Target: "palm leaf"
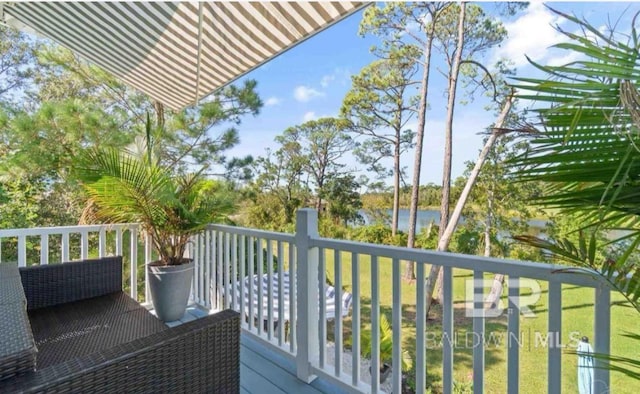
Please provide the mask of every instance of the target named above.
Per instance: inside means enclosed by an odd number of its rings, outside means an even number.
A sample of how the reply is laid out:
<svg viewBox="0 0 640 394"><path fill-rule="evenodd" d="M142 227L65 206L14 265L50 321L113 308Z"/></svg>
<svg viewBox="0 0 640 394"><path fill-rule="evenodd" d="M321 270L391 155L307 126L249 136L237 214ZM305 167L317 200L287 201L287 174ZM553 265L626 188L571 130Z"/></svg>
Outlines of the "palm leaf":
<svg viewBox="0 0 640 394"><path fill-rule="evenodd" d="M606 35L583 20L553 10L574 23L583 34L561 31L569 42L557 44L554 48L571 51L578 56L578 60L562 66L547 66L532 62L533 66L547 75L548 79L518 78L516 87L522 92L518 97L533 100L539 105L531 112L537 116L525 129L531 137L531 149L513 162L520 180L539 182L545 186L542 196L535 201L545 207L559 208L562 213L580 219L581 228L577 242L566 239L542 239L530 236L518 236L518 240L547 251L557 259L581 268L572 271L601 276L621 293L640 313L640 268L638 264L638 248L640 244L640 97L638 89L640 78L640 57L637 33L634 26L628 43L621 41L614 34ZM606 355L599 355L610 369L623 372L632 378L640 378L637 361ZM598 241L594 234L599 230L615 230L623 230L623 234L607 242ZM612 246L623 247L622 252L612 256L611 251Z"/></svg>
<svg viewBox="0 0 640 394"><path fill-rule="evenodd" d="M216 219L231 212L233 205L231 201L218 193L204 192L205 182L202 171L192 174L175 174L172 168L162 166L158 161L151 162L147 156L137 156L114 150L91 149L81 154L75 169L76 174L82 181L89 198L94 217L99 221L113 223L140 223L151 236L152 241L162 260L166 263L177 263L181 260L191 236Z"/></svg>

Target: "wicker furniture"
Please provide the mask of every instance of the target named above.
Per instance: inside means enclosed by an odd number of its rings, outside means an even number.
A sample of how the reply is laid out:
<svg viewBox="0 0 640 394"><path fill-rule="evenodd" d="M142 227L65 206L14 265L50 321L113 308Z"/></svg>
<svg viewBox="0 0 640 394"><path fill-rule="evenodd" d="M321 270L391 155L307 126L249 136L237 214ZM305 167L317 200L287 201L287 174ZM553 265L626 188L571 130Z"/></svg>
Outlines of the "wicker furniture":
<svg viewBox="0 0 640 394"><path fill-rule="evenodd" d="M240 345L240 322L238 313L228 310L171 328L157 319L122 291L122 258L116 257L88 261L16 269L15 264L0 264L0 375L0 393L25 392L127 392L144 393L183 392L196 393L200 392L239 393Z"/></svg>

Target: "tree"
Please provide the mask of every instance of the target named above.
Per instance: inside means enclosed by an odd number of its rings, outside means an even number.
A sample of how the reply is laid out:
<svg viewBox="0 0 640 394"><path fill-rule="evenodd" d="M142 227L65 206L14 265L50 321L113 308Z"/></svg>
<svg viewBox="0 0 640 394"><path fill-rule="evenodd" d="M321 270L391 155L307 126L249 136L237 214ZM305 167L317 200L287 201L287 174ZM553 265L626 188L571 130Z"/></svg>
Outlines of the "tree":
<svg viewBox="0 0 640 394"><path fill-rule="evenodd" d="M416 3L412 4L396 2L386 4L384 8L379 8L375 5L366 10L360 26L360 35L369 33L383 38L382 49L375 47L371 51L383 54L389 48L403 48L406 44L407 36L415 42L415 47L423 49L416 60L421 65L423 72L420 81L420 86L418 110L418 123L416 131L416 140L409 225L409 230L407 246L414 247L418 203L422 153L426 119L427 101L431 64L431 58L436 26L440 13L450 5L446 3ZM409 280L415 278L414 269L414 262L408 261L406 267L404 277ZM407 26L418 26L418 31L410 30ZM424 58L421 62L420 57Z"/></svg>
<svg viewBox="0 0 640 394"><path fill-rule="evenodd" d="M209 175L225 175L225 169L236 170L239 164L248 165L250 160L229 161L223 153L240 142L237 127L227 127L217 130L231 123L237 126L245 115L258 115L262 103L256 91L257 81L248 79L241 85L228 85L197 105L178 111L167 110L163 105L136 91L99 67L88 63L66 49L54 45L44 47L38 53L39 70L34 77L37 89L30 94L35 103L50 103L63 102L71 99L93 104L111 117L121 130L140 136L144 136L147 113L151 114L154 121L153 137L160 149L160 157L163 163L186 170L190 166L207 166Z"/></svg>
<svg viewBox="0 0 640 394"><path fill-rule="evenodd" d="M514 161L520 180L544 182L548 185L536 203L580 217L582 230L576 243L568 239L547 240L529 236L517 237L522 241L552 253L556 259L589 269L586 273L599 275L621 293L640 314L640 265L638 261L640 238L640 213L638 201L640 190L640 107L640 53L638 45L640 38L635 27L636 17L634 17L628 38L613 31L608 34L575 17L552 10L576 25L578 33L559 30L570 41L554 46L578 54L578 60L562 66L546 66L530 62L545 74L546 78L519 78L522 98L533 99L539 105L534 111L538 118L524 129L531 132L531 150ZM624 373L631 378L640 379L640 364L639 360L607 355L597 355L595 368L608 367ZM597 240L597 231L612 229L625 230L625 234L606 243ZM633 332L628 338L637 342L640 337Z"/></svg>
<svg viewBox="0 0 640 394"><path fill-rule="evenodd" d="M398 215L400 199L401 155L413 146L414 132L406 128L407 124L415 114L416 97L409 92L407 92L418 69L416 59L419 49L413 45L390 50L387 59L376 60L361 70L359 75L352 77L352 87L345 97L340 113L352 123L350 129L355 133L366 138L354 152L361 163L368 166L368 170L377 173L381 180L389 175L393 175L392 235L396 235L398 228ZM381 162L385 158L393 158L391 174Z"/></svg>
<svg viewBox="0 0 640 394"><path fill-rule="evenodd" d="M302 168L310 177L316 192L316 208L320 214L323 210L322 200L327 193L326 186L327 180L338 175L343 166L338 161L344 154L351 151L354 145L353 140L345 132L347 124L344 120L333 118L322 118L291 127L285 130L282 135L275 138L282 145L295 144L297 150L290 150L291 157L302 164Z"/></svg>
<svg viewBox="0 0 640 394"><path fill-rule="evenodd" d="M359 211L363 206L359 191L360 185L356 180L354 175L347 174L331 177L326 184L326 195L329 207L328 213L337 225L342 222L346 227L349 222L361 222L362 218Z"/></svg>
<svg viewBox="0 0 640 394"><path fill-rule="evenodd" d="M308 190L302 181L304 163L299 154L300 146L297 141L289 141L274 152L267 150L266 156L257 158L253 165L256 176L255 181L251 184L253 205L249 210L249 223L259 228L267 228L273 230L283 230L286 226L294 223L295 213L297 209L305 204L308 198Z"/></svg>
<svg viewBox="0 0 640 394"><path fill-rule="evenodd" d="M532 210L529 206L529 201L537 193L536 183L526 182L517 182L512 171L508 168L507 163L527 149L527 144L523 141L514 141L514 135L504 135L495 142L483 165L469 199L478 210L465 210L465 227L479 230L481 235L482 254L487 257L515 257L510 254L512 236L528 232L529 222L532 216ZM495 274L492 288L485 301L491 308L496 307L502 293L504 278L503 274ZM473 163L467 162L467 173L472 170Z"/></svg>
<svg viewBox="0 0 640 394"><path fill-rule="evenodd" d="M34 63L34 59L33 52L36 45L29 41L24 33L7 26L0 25L0 103L9 104L16 104L23 95L22 91L29 81L32 74Z"/></svg>
<svg viewBox="0 0 640 394"><path fill-rule="evenodd" d="M42 186L40 195L28 194L29 202L38 206L38 222L30 225L68 225L76 223L82 202L83 195L76 182L68 176L68 170L75 156L87 148L98 147L122 149L143 136L146 116L149 112L155 121L155 137L165 163L186 170L190 164L203 164L210 167L219 166L224 175L237 174L246 177L246 166L251 162L250 158L227 160L223 152L238 142L237 131L231 128L214 138L216 126L221 126L227 122L238 123L245 115L258 113L261 103L255 91L255 81L248 81L242 86L229 86L201 105L177 112L165 111L162 105L128 87L100 68L85 62L69 51L54 44L41 43L34 51L33 61L38 63L28 75L30 83L23 86L15 85L9 93L17 91L25 103L22 107L5 105L0 110L0 139L3 143L0 149L0 187L8 190L13 186L2 182L8 178L24 183L38 183ZM27 43L11 43L15 47L33 47L27 39ZM21 35L15 35L16 39L26 39Z"/></svg>

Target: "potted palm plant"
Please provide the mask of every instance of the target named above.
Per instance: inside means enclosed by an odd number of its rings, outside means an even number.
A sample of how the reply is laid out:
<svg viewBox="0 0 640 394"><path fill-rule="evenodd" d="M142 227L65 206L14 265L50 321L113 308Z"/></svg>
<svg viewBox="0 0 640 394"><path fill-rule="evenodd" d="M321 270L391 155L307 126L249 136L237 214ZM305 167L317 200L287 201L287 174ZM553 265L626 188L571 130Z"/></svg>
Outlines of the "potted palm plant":
<svg viewBox="0 0 640 394"><path fill-rule="evenodd" d="M193 276L194 262L184 256L191 237L202 230L210 223L223 217L231 211L232 205L229 199L210 189L211 181L206 180L202 171L194 173L181 173L170 166L161 164L160 160L154 160L149 148L147 154L138 154L132 150L119 151L112 149L92 149L82 154L76 170L89 198L88 210L95 222L110 223L140 223L143 229L151 238L158 259L146 266L153 305L159 319L166 321L178 320L183 316L186 309Z"/></svg>

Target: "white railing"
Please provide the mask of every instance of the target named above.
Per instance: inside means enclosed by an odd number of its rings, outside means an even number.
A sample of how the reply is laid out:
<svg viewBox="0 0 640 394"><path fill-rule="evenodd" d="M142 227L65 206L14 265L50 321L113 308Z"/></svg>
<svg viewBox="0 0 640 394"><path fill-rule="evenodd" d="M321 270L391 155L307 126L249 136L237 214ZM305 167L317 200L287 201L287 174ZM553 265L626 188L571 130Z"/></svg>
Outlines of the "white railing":
<svg viewBox="0 0 640 394"><path fill-rule="evenodd" d="M145 236L142 242L139 232L140 228L138 224L118 224L116 225L96 225L34 228L22 229L8 229L0 230L0 263L9 261L17 262L20 267L31 265L57 263L116 255L123 256L125 273L128 280L125 284L132 298L142 302L149 300L146 277L146 271L143 266L139 266L139 247L144 247L144 260L146 264L151 261L151 244ZM139 294L138 283L143 286L143 293Z"/></svg>
<svg viewBox="0 0 640 394"><path fill-rule="evenodd" d="M246 318L242 323L245 331L262 338L273 349L291 358L297 353L296 343L297 328L294 324L282 323L283 316L297 316L296 285L295 281L290 281L288 291L282 279L288 277L295 278L295 240L293 235L219 225L211 225L207 230L192 239L190 254L196 262L193 298L195 302L209 309L218 310L230 308L245 312ZM261 278L265 275L269 278L275 278L279 287L268 286L260 279L254 284L245 278ZM246 302L253 299L257 302ZM267 308L259 307L266 304Z"/></svg>
<svg viewBox="0 0 640 394"><path fill-rule="evenodd" d="M426 388L427 340L425 279L428 263L444 266L442 338L454 338L454 319L453 268L473 271L470 303L473 307L472 329L474 338L481 338L478 346L473 346L473 393L484 393L485 369L485 322L484 295L486 273L500 273L507 276L508 292L507 339L520 338L520 311L526 309L520 289L525 280L548 282L549 300L548 323L548 393L561 392L562 364L562 284L571 284L595 289L594 338L593 344L595 352L610 353L610 289L606 282L594 276L566 272L567 267L544 264L370 244L322 238L317 234L317 212L304 208L298 212L296 234L292 235L217 225L213 225L193 243L198 272L195 299L204 306L216 309L232 308L245 313L244 330L262 339L266 345L278 350L296 362L298 378L308 382L320 376L351 392L379 392L379 360L373 356L370 381L362 382L360 341L363 331L363 297L370 294L370 332L378 333L381 313L381 286L391 282L391 310L393 334L392 392L401 392L402 377L401 364L403 345L408 338L402 338L402 295L401 270L403 261L416 261L416 307L415 361L416 375L416 392L424 392ZM335 289L335 316L341 316L342 287L348 284L353 295L350 328L342 318L333 319L333 332L328 331L325 299L321 295L328 268L332 270ZM288 293L266 289L268 300L258 299L257 305L267 304L266 314L249 301L264 295L261 281L255 296L240 278L277 274L280 279L286 271L294 280ZM520 343L516 340L507 347L507 373L504 391L518 394L520 383ZM442 378L443 392L453 392L454 343L449 339L442 347ZM290 311L289 336L285 335L285 324L274 324L275 310L281 311L288 296ZM609 385L609 371L597 367L594 371L595 392L604 392ZM349 327L351 332L351 371L343 371L344 332ZM333 365L328 362L327 339L331 333L334 344ZM371 335L371 354L378 354L380 347L379 335ZM391 264L391 278L380 277L380 269L385 264ZM256 264L238 264L253 255ZM263 265L264 260L271 261L273 257L277 263ZM332 258L333 266L325 263ZM275 288L284 289L281 282Z"/></svg>
<svg viewBox="0 0 640 394"><path fill-rule="evenodd" d="M485 364L485 312L483 305L485 273L502 273L508 277L508 293L507 338L520 338L520 312L526 308L519 286L529 279L548 283L549 306L547 328L550 335L547 365L548 393L561 392L562 284L594 288L594 351L602 353L610 353L610 289L605 282L594 276L569 273L561 266L353 242L322 238L317 233L317 213L309 208L298 211L296 235L217 225L212 225L192 240L189 255L196 261L192 295L192 301L212 310L232 308L245 314L242 325L245 332L258 338L267 346L295 362L298 377L308 383L318 375L351 392L380 392L378 357L371 359L371 379L362 381L360 340L365 329L378 334L384 296L382 288L391 290L390 312L393 331L392 392L401 392L401 359L403 347L407 340L414 341L416 350L414 363L416 372L415 392L425 392L426 381L427 343L425 278L428 264L442 265L444 270L442 316L443 338L454 338L454 319L453 268L473 271L471 304L474 310L472 329L474 338L482 338L479 346L473 346L473 392L484 392ZM0 230L0 262L17 261L20 266L55 263L112 255L123 255L131 296L141 302L148 299L144 266L138 264L144 254L144 263L152 261L151 242L139 232L139 225L112 225ZM401 271L403 261L416 261L416 299L415 338L402 338L403 317ZM517 342L507 347L505 392L518 394L520 383L520 348ZM442 392L453 392L454 342L442 341ZM604 392L609 386L609 371L597 367L594 371L595 392ZM349 286L353 297L350 319L343 320L342 299L344 285ZM334 310L329 313L326 299L323 295L327 278L333 281ZM346 338L351 342L351 371L342 368ZM379 354L380 337L371 334L371 355ZM363 325L363 311L370 307L370 326ZM276 283L257 280L254 284L251 278L275 278ZM334 342L333 354L327 353L328 339ZM392 277L380 277L382 268ZM370 303L363 302L370 293Z"/></svg>

